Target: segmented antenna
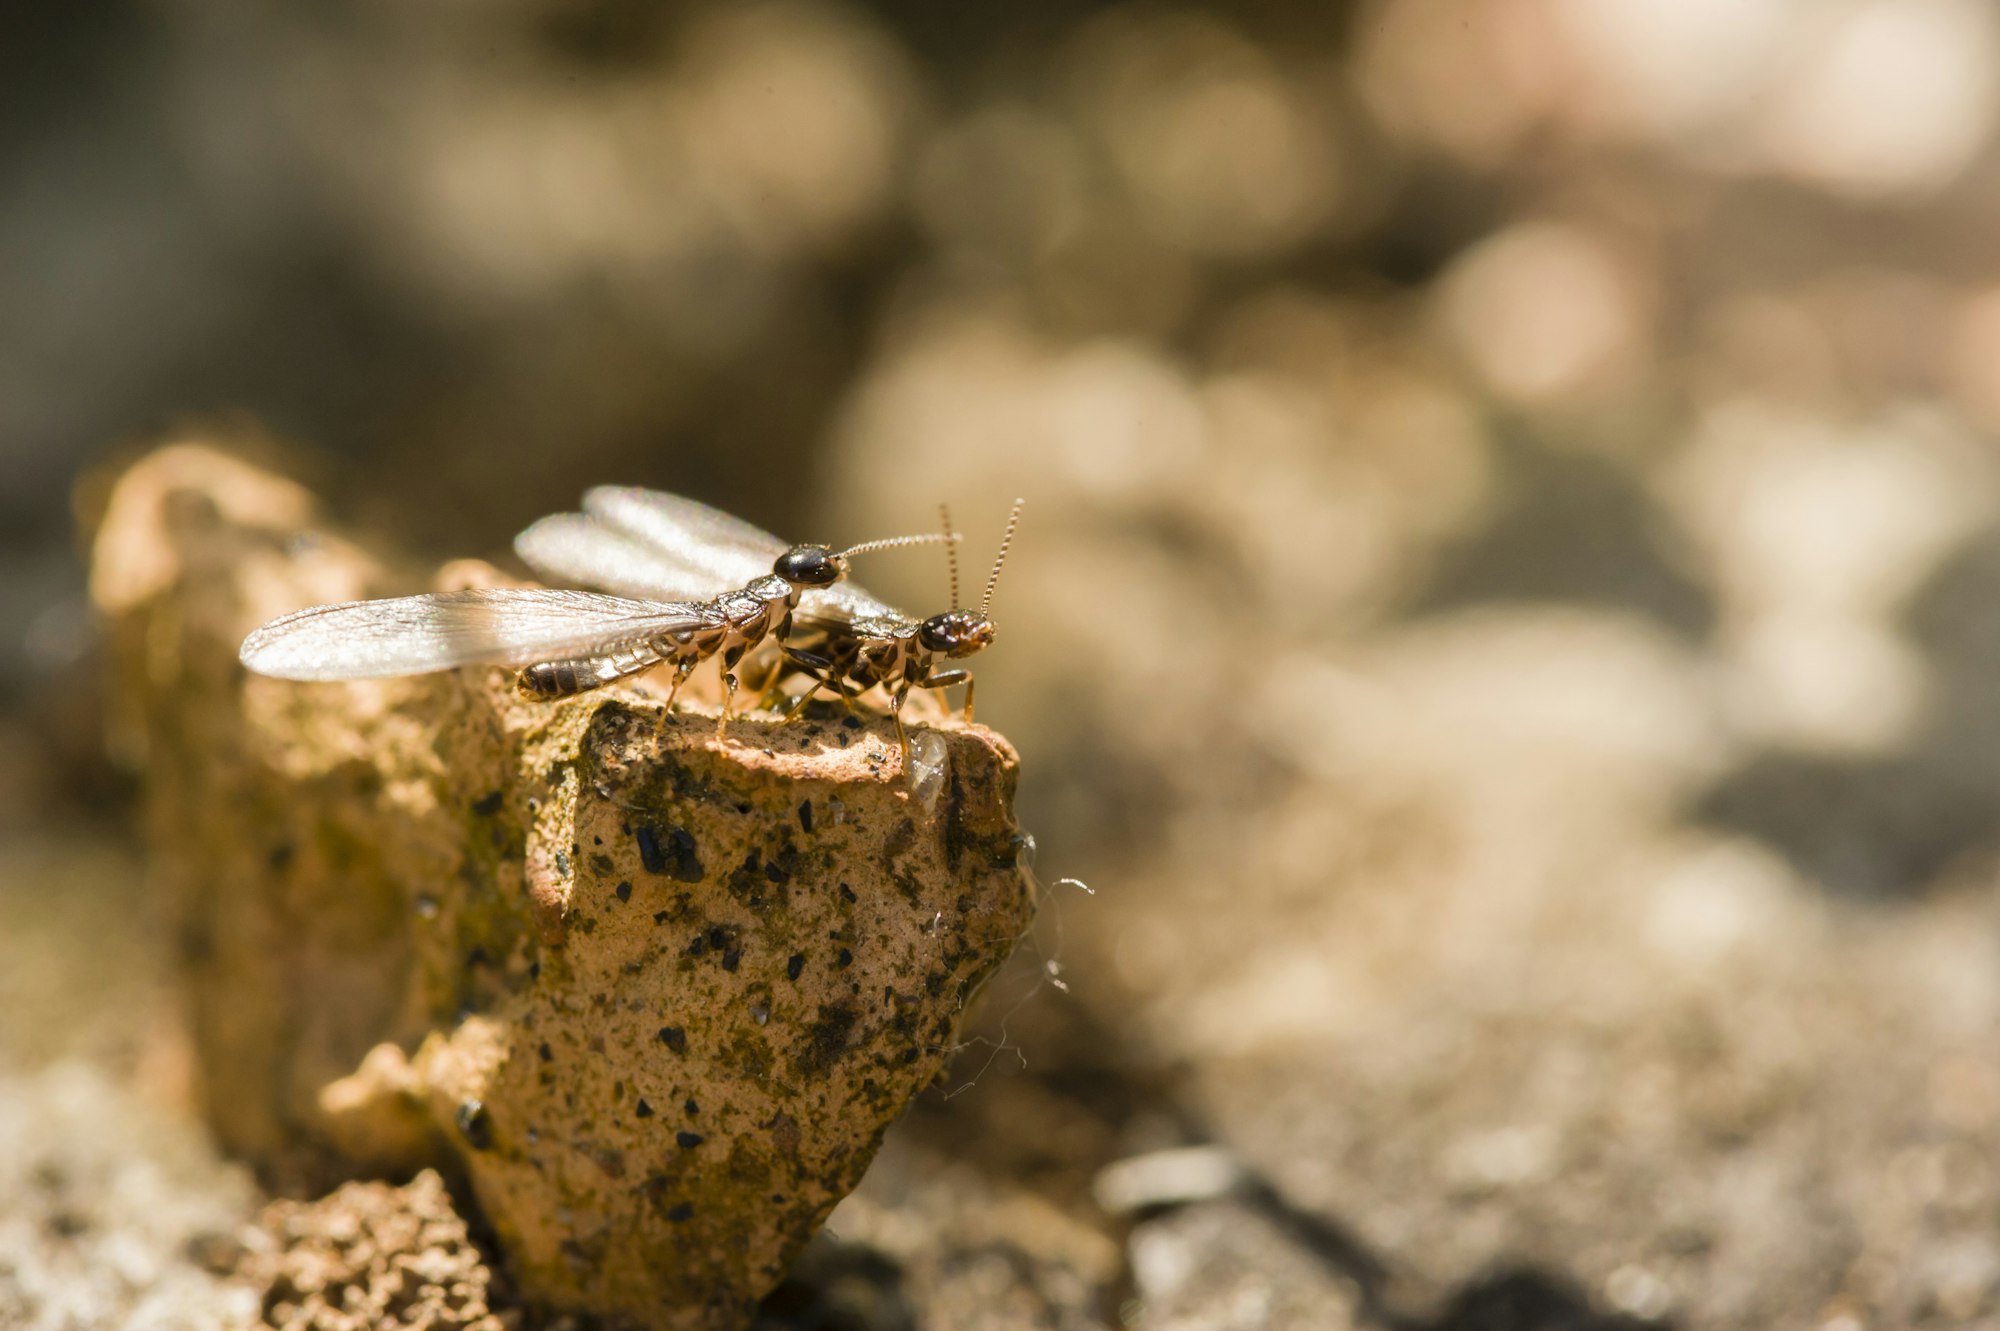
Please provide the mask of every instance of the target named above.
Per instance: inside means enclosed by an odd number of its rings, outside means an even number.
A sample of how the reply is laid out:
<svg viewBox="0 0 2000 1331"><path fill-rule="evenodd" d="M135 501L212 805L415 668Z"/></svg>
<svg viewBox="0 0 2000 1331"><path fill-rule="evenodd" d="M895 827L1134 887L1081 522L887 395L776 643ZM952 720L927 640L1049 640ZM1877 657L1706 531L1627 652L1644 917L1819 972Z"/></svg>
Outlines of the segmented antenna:
<svg viewBox="0 0 2000 1331"><path fill-rule="evenodd" d="M911 545L944 542L956 543L959 539L958 534L950 532L942 533L935 532L902 536L861 543L838 552L839 557L844 558L855 554Z"/></svg>
<svg viewBox="0 0 2000 1331"><path fill-rule="evenodd" d="M1010 518L986 587L980 610L983 615L990 605L1001 569L1009 549L1025 499L1017 498L1010 514Z"/></svg>
<svg viewBox="0 0 2000 1331"><path fill-rule="evenodd" d="M948 543L948 563L950 583L950 606L955 609L961 607L958 558L956 546L957 536L953 528L947 504L941 502L939 508L943 532Z"/></svg>

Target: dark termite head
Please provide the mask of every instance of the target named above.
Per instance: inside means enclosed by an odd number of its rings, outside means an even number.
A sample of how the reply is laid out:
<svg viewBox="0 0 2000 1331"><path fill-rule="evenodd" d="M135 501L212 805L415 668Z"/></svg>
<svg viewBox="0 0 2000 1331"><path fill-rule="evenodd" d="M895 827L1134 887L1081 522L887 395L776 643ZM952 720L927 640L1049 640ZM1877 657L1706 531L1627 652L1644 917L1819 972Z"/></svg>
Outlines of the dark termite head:
<svg viewBox="0 0 2000 1331"><path fill-rule="evenodd" d="M799 545L791 548L778 558L773 570L776 575L796 587L817 588L830 586L841 580L848 571L844 555L822 545Z"/></svg>
<svg viewBox="0 0 2000 1331"><path fill-rule="evenodd" d="M855 554L902 546L958 540L953 533L926 533L867 542L836 551L824 545L805 544L792 547L775 562L773 572L797 588L824 588L839 582L849 571L848 558Z"/></svg>
<svg viewBox="0 0 2000 1331"><path fill-rule="evenodd" d="M918 627L918 639L927 651L952 658L961 658L977 654L992 643L996 630L993 620L982 611L955 609L925 619Z"/></svg>

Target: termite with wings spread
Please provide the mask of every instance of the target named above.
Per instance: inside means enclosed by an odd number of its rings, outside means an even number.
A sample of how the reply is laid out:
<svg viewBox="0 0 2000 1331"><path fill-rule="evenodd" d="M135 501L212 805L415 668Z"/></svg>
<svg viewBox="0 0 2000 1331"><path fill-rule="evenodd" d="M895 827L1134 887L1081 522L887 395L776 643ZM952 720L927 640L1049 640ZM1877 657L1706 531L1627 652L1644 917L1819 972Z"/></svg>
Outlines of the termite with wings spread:
<svg viewBox="0 0 2000 1331"><path fill-rule="evenodd" d="M879 685L886 691L905 764L910 750L900 710L912 689L941 689L963 681L967 684L966 718L971 718L972 689L969 671L939 668L940 660L968 658L992 643L996 628L987 612L1022 506L1017 500L978 610L959 607L955 534L947 513L940 538L951 552L953 608L919 621L851 584L805 595L797 607L793 630L781 640L786 664L815 682L791 709L792 718L820 688L833 688L844 700ZM694 528L680 502L644 491L604 488L586 494L583 513L555 515L533 524L516 539L515 550L531 567L553 579L577 582L628 595L677 599L705 585L738 581L771 552L743 541L729 546Z"/></svg>
<svg viewBox="0 0 2000 1331"><path fill-rule="evenodd" d="M547 518L522 534L521 542L553 556L542 570L631 595L535 588L490 588L321 605L281 617L248 634L239 653L244 666L258 673L292 680L321 681L394 677L482 664L516 668L519 689L532 698L551 699L574 695L667 663L675 668L668 708L695 667L713 655L721 658L727 692L720 725L726 725L737 683L733 670L744 654L769 635L783 641L803 597L812 597L817 611L838 615L866 614L880 603L840 584L852 554L952 538L949 533L890 538L837 550L821 545L789 545L748 523L693 500L647 490L606 487L588 492L584 513ZM670 582L682 595L661 594Z"/></svg>

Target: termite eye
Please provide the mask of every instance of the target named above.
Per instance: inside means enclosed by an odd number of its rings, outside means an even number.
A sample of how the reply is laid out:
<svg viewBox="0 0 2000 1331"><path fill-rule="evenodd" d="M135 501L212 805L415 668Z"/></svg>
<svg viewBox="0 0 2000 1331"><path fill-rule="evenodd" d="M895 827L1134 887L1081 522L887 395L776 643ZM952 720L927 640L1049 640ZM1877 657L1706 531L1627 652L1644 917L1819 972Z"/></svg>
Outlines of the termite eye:
<svg viewBox="0 0 2000 1331"><path fill-rule="evenodd" d="M788 551L776 561L774 572L791 584L814 587L830 586L840 580L843 570L841 561L826 548L818 546L799 546Z"/></svg>

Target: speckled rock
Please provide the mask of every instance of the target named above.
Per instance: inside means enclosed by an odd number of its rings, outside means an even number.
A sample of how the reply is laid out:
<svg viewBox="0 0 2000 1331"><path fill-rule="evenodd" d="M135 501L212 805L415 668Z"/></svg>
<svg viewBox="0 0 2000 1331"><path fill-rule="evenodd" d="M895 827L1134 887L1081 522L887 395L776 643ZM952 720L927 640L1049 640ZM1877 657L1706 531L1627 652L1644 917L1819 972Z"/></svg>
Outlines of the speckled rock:
<svg viewBox="0 0 2000 1331"><path fill-rule="evenodd" d="M316 1202L278 1201L267 1208L261 1223L264 1241L242 1264L260 1286L263 1324L281 1331L519 1331L519 1310L496 1312L490 1306L503 1283L476 1244L437 1172L426 1170L401 1187L378 1182L348 1184Z"/></svg>
<svg viewBox="0 0 2000 1331"><path fill-rule="evenodd" d="M1034 908L1010 806L1017 760L1002 739L978 727L919 728L917 780L905 775L886 722L738 720L725 740L699 711L665 718L656 694L632 688L549 705L521 699L500 670L343 685L304 685L247 677L234 658L242 633L272 615L312 602L413 590L356 548L314 530L311 500L295 487L212 450L179 444L136 465L113 490L97 538L92 591L108 622L125 710L124 744L146 766L148 835L160 886L175 908L209 1116L223 1140L281 1184L318 1187L352 1173L441 1163L465 1175L525 1295L536 1304L662 1328L736 1326L864 1169L905 1103L940 1074L966 1002L1025 929ZM433 586L497 580L485 565L453 565Z"/></svg>

